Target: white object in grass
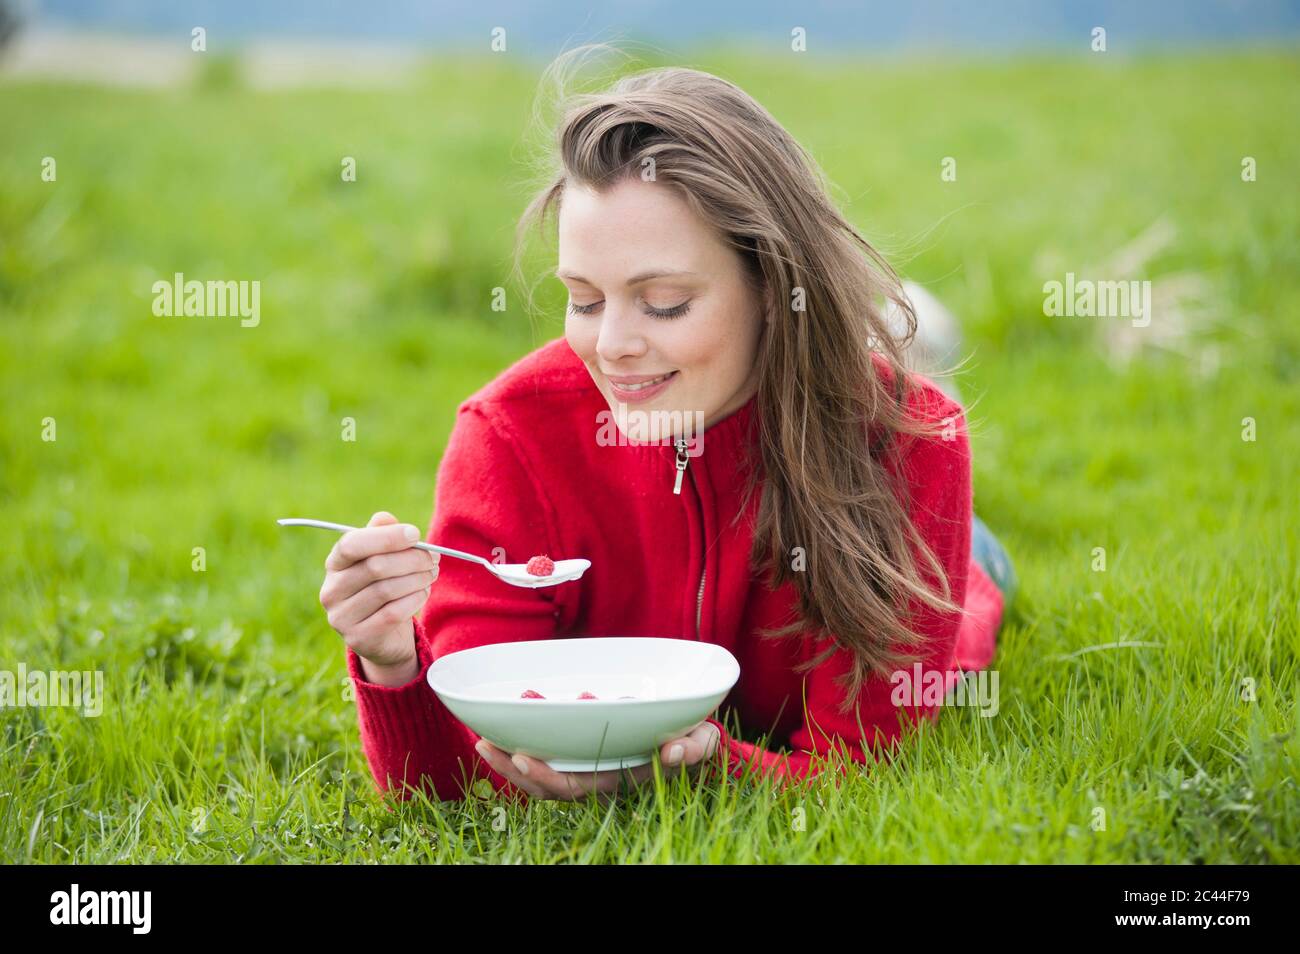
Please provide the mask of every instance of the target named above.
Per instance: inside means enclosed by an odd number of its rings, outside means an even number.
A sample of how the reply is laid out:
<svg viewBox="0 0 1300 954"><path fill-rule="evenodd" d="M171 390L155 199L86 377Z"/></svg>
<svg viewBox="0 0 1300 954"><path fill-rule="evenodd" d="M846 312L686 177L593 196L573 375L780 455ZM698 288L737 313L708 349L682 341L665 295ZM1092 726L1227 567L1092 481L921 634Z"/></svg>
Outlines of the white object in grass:
<svg viewBox="0 0 1300 954"><path fill-rule="evenodd" d="M450 653L435 660L427 671L429 685L452 713L474 732L508 753L521 753L542 760L558 772L610 770L649 763L658 747L697 728L722 701L740 677L740 665L733 655L722 646L685 639L649 637L574 637L493 644ZM520 698L522 692L531 687L546 698ZM597 695L595 700L575 698L584 689ZM625 693L637 696L632 699L614 698Z"/></svg>

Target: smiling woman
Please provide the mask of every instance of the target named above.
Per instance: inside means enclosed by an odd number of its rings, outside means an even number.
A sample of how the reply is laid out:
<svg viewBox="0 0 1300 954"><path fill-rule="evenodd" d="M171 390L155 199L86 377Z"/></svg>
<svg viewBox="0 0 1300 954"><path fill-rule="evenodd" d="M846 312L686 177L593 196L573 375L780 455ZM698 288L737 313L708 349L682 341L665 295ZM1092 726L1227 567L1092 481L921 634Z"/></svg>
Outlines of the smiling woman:
<svg viewBox="0 0 1300 954"><path fill-rule="evenodd" d="M379 786L428 786L443 799L463 796L466 762L481 754L494 787L537 797L574 798L649 780L653 767L584 774L555 772L539 759L499 751L459 722L424 684L423 673L443 654L492 643L586 636L656 636L718 643L738 658L742 675L728 698L746 724L770 726L796 750L786 756L732 736L712 717L661 748L662 763L739 773L752 765L786 780L807 777L829 761L868 763L910 724L939 713L932 700L894 702L890 674L917 665L951 687L959 671L988 666L1002 614L1002 595L972 557L970 455L961 407L926 378L906 371L901 358L916 319L897 275L833 206L811 158L761 105L725 79L691 69L665 67L625 77L605 92L576 96L559 122L557 171L521 217L515 265L528 227L558 212L558 277L569 291L565 335L526 356L463 403L439 471L430 541L475 552L584 553L593 566L580 582L548 590L504 590L487 575L450 571L423 597L423 576L384 594L405 615L404 591L424 606L414 625L391 614L366 631L367 648L349 653L365 749ZM650 416L703 422L697 433L670 432L668 443L599 438L611 412L621 428Z"/></svg>
<svg viewBox="0 0 1300 954"><path fill-rule="evenodd" d="M704 427L743 405L757 390L757 357L764 324L760 294L746 273L744 260L676 191L635 176L619 178L602 192L575 182L558 197L560 264L557 274L571 293L565 340L586 365L594 382L615 409L619 403L636 404L641 411L704 411Z"/></svg>

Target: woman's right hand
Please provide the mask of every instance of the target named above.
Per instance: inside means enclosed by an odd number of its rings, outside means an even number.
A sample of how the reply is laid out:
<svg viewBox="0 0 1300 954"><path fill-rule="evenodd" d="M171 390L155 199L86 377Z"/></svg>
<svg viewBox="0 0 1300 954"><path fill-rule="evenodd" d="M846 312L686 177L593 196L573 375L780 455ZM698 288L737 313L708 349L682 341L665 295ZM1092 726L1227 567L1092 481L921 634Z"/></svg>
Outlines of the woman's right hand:
<svg viewBox="0 0 1300 954"><path fill-rule="evenodd" d="M319 595L329 623L360 658L367 681L390 686L404 685L419 674L412 618L424 604L438 575L440 555L409 545L421 538L417 527L399 523L391 513L380 512L373 515L366 527L342 534L325 561L326 573Z"/></svg>

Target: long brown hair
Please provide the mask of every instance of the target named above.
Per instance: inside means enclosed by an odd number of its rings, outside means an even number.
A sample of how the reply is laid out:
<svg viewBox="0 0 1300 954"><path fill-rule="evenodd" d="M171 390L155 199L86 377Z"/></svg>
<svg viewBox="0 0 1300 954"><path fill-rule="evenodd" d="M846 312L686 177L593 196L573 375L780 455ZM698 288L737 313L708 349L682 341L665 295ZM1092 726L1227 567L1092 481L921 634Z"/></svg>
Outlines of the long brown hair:
<svg viewBox="0 0 1300 954"><path fill-rule="evenodd" d="M895 271L835 208L816 162L759 103L730 81L692 68L664 67L628 74L605 90L566 96L545 183L521 216L516 236L515 273L520 276L520 252L530 222L542 229L548 213L557 210L569 180L600 191L639 174L653 161L654 179L674 189L739 252L771 322L763 333L758 357L757 446L746 497L763 485L750 561L774 588L791 581L797 591L799 617L788 625L758 634L771 639L811 630L834 640L821 655L798 666L805 673L845 646L854 656L842 712L848 713L870 674L887 675L922 657L923 637L912 628L910 605L957 613L944 570L909 518L906 488L895 486L884 462L899 433L929 436L937 430L905 413L912 380L903 367L903 349L915 333L916 317ZM564 53L547 71L563 89L566 69L600 43ZM885 300L892 301L905 319L906 333L896 338L882 314ZM892 370L889 387L873 362L874 349ZM807 573L795 567L794 548L802 548Z"/></svg>

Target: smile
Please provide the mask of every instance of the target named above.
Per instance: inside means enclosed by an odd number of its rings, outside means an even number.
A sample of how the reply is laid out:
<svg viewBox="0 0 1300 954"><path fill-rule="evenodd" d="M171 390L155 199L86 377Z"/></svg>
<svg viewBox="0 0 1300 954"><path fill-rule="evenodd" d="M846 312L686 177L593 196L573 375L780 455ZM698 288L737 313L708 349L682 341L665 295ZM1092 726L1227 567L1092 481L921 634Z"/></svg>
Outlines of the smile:
<svg viewBox="0 0 1300 954"><path fill-rule="evenodd" d="M679 371L674 371L657 377L634 382L620 383L607 376L614 397L625 402L642 401L647 400L663 391L677 375Z"/></svg>
<svg viewBox="0 0 1300 954"><path fill-rule="evenodd" d="M639 391L656 385L666 380L677 372L674 371L653 379L635 384L614 384L619 390L630 391Z"/></svg>

